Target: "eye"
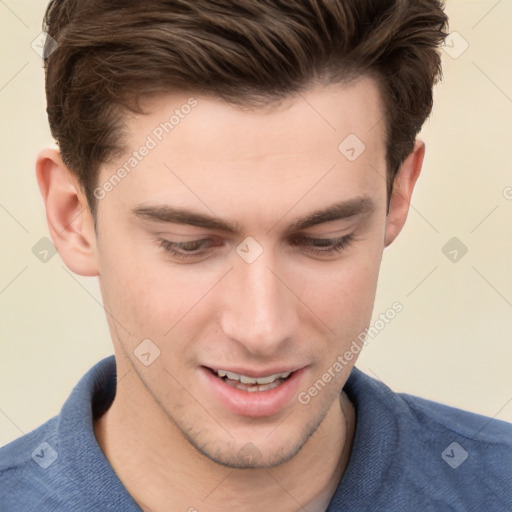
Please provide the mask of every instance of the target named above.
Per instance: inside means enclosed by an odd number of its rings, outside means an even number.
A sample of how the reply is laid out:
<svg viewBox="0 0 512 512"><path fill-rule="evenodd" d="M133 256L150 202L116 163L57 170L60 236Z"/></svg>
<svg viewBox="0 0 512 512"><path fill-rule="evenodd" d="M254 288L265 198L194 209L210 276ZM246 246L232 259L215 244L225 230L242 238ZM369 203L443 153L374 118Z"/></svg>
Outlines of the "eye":
<svg viewBox="0 0 512 512"><path fill-rule="evenodd" d="M328 255L341 252L349 246L353 241L354 237L353 233L336 238L313 238L302 236L296 237L294 240L294 245L300 245L305 246L306 251L319 255Z"/></svg>
<svg viewBox="0 0 512 512"><path fill-rule="evenodd" d="M212 239L203 239L185 242L175 242L164 239L160 239L160 245L164 250L166 252L171 254L176 257L185 259L188 258L196 257L203 254L206 248L216 245Z"/></svg>
<svg viewBox="0 0 512 512"><path fill-rule="evenodd" d="M296 236L293 240L293 245L303 247L305 251L317 255L330 255L341 252L351 244L354 238L353 233L339 238L314 238L303 236ZM158 243L165 251L173 256L181 259L196 258L199 256L204 256L209 249L216 246L222 245L222 243L211 239L202 239L184 242L176 242L161 238Z"/></svg>

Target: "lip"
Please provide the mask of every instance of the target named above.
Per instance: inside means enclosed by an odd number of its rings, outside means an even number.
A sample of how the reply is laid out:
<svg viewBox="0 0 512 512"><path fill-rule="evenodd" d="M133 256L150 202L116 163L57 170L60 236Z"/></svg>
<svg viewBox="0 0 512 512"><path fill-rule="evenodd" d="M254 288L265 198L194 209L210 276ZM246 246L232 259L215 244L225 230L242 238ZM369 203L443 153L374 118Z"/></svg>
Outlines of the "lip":
<svg viewBox="0 0 512 512"><path fill-rule="evenodd" d="M250 392L241 390L233 387L226 383L220 378L212 373L211 369L203 366L200 369L201 380L203 380L208 393L212 395L214 402L219 402L222 406L227 408L237 415L256 418L261 417L270 416L277 413L290 403L295 396L305 370L305 367L296 370L281 384L275 388L264 391ZM234 369L230 371L251 377L254 376L265 376L265 375L252 373L242 373L248 371L241 368L237 368L240 372ZM272 372L266 371L266 375L276 374L294 370L278 369L275 372L273 368Z"/></svg>
<svg viewBox="0 0 512 512"><path fill-rule="evenodd" d="M276 367L272 369L258 370L251 369L240 367L230 367L230 368L219 366L212 366L206 367L214 371L222 370L227 371L241 375L254 378L262 377L266 377L272 375L284 373L291 373L301 368L299 367Z"/></svg>

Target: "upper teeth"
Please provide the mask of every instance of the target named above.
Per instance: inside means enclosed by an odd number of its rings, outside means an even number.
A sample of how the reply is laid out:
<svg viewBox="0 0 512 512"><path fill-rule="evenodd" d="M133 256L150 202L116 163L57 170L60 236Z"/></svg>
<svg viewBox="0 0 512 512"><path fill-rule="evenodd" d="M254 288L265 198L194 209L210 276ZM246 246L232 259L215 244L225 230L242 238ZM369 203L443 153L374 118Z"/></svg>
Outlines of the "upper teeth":
<svg viewBox="0 0 512 512"><path fill-rule="evenodd" d="M285 378L289 376L291 372L280 373L271 375L265 377L261 377L255 378L242 375L233 372L221 370L216 370L219 377L227 377L233 380L237 380L245 384L257 384L261 385L265 384L269 384L280 378Z"/></svg>

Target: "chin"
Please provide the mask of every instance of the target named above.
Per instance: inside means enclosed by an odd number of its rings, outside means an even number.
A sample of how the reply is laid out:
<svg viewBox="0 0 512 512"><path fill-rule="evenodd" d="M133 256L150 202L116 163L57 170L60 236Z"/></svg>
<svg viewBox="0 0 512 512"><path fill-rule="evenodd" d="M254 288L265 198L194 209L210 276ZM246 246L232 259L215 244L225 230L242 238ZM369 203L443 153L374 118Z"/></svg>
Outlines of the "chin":
<svg viewBox="0 0 512 512"><path fill-rule="evenodd" d="M257 436L252 437L253 441L239 442L234 439L227 439L225 443L205 440L199 443L197 439L187 437L190 443L203 455L217 464L234 469L266 469L282 465L295 457L315 432L325 417L325 415L307 423L294 437L287 426L283 426L281 439L277 437L275 431L266 432L259 437Z"/></svg>

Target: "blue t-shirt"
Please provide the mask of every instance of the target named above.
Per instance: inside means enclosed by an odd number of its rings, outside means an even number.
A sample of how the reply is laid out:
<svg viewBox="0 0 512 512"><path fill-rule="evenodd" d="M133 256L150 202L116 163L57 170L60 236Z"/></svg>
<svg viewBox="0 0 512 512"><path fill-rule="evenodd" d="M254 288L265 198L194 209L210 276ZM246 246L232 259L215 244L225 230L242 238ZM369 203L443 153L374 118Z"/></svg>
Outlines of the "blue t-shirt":
<svg viewBox="0 0 512 512"><path fill-rule="evenodd" d="M375 512L458 511L499 512L512 510L512 425L408 395L395 393L383 384L354 368L344 388L356 408L357 419L354 442L349 464L326 512L370 511ZM141 510L125 488L105 457L94 436L93 421L107 410L114 399L116 388L116 365L113 355L97 363L77 384L58 415L36 429L0 449L0 512L54 512L58 511L137 512Z"/></svg>

